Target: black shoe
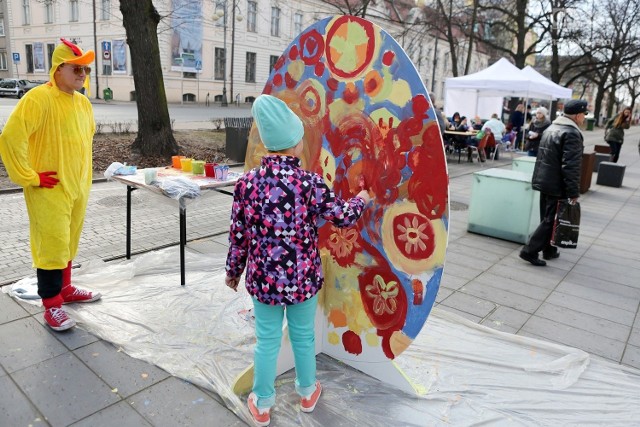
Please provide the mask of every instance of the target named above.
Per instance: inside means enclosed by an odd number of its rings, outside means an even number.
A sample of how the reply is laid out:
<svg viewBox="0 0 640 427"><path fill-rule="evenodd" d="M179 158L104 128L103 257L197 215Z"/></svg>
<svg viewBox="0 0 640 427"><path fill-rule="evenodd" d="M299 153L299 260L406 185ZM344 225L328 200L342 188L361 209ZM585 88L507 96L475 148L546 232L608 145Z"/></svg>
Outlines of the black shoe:
<svg viewBox="0 0 640 427"><path fill-rule="evenodd" d="M522 251L521 251L519 255L520 258L530 263L535 266L546 266L546 262L538 258L537 253L535 256L526 252Z"/></svg>
<svg viewBox="0 0 640 427"><path fill-rule="evenodd" d="M559 258L560 254L556 250L556 252L547 253L543 252L543 258L546 260L550 260Z"/></svg>

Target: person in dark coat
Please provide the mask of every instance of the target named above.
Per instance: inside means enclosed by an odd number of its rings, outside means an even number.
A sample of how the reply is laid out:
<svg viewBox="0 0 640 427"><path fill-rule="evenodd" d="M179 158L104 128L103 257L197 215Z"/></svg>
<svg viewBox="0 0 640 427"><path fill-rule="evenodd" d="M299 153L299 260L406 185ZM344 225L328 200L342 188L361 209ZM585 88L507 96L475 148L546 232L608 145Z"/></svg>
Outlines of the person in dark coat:
<svg viewBox="0 0 640 427"><path fill-rule="evenodd" d="M518 104L514 112L510 116L509 122L512 126L513 130L516 134L515 148L519 150L521 148L522 138L522 133L525 122L524 104Z"/></svg>
<svg viewBox="0 0 640 427"><path fill-rule="evenodd" d="M539 107L535 113L535 117L530 126L525 147L525 151L527 151L529 156L536 157L537 155L538 149L543 133L551 124L548 118L548 110L543 107Z"/></svg>
<svg viewBox="0 0 640 427"><path fill-rule="evenodd" d="M519 254L520 258L536 266L546 266L546 261L539 259L539 252L542 251L544 259L549 260L559 257L558 249L550 244L557 207L558 200L569 199L572 204L577 202L579 196L581 165L583 150L583 136L580 129L584 122L587 111L587 102L583 100L572 100L566 103L563 116L556 119L543 133L535 166L532 179L532 188L540 192L540 214L541 222Z"/></svg>

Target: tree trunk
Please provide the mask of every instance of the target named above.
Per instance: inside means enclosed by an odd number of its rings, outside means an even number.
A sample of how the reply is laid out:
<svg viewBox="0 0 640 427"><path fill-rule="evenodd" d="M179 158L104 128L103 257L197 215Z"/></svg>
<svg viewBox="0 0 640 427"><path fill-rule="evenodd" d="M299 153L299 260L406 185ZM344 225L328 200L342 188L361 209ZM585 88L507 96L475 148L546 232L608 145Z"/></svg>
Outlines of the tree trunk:
<svg viewBox="0 0 640 427"><path fill-rule="evenodd" d="M132 150L144 156L159 156L168 157L178 153L179 147L173 135L168 108L160 59L157 29L160 17L151 0L120 0L120 8L127 37L127 43L130 49L138 114L138 134L132 146Z"/></svg>

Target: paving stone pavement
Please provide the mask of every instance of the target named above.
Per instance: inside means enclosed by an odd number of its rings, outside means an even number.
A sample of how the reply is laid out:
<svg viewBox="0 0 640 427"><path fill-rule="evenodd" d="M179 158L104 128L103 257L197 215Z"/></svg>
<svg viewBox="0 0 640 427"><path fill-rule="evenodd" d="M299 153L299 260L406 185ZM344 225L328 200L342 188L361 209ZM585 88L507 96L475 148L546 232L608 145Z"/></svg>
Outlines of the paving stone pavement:
<svg viewBox="0 0 640 427"><path fill-rule="evenodd" d="M640 128L634 127L627 134L620 161L627 165L622 188L597 186L595 173L590 190L581 197L582 217L580 240L577 250L561 250L561 258L549 262L546 268L534 267L517 258L522 245L467 232L467 224L473 172L492 167L510 168L511 156L507 153L497 162L449 164L451 210L450 231L445 270L436 303L442 308L492 328L580 348L600 358L640 368L640 262L640 228L637 224L640 211L640 158L636 149ZM41 309L20 303L0 292L0 425L109 426L116 424L136 426L210 425L214 418L216 426L239 426L245 424L226 409L215 394L172 376L158 368L128 356L110 344L78 328L67 334L54 333L43 325ZM96 258L108 260L124 256L126 189L122 184L101 181L93 186L78 256L74 261L80 263ZM28 221L22 193L0 193L0 284L8 284L33 273L28 242ZM178 243L178 211L174 202L141 190L133 192L132 223L132 248L135 253ZM210 191L187 207L188 249L206 253L217 251L226 244L230 203L229 196ZM602 143L603 130L585 132L585 152ZM51 379L51 371L71 373ZM96 353L102 356L99 364L94 360Z"/></svg>

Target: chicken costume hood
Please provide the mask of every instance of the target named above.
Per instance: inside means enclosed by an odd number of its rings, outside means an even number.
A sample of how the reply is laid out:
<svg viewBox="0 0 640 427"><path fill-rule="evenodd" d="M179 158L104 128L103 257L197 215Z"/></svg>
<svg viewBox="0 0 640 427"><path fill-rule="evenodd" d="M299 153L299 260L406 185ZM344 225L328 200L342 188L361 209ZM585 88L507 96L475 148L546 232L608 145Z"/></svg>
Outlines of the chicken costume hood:
<svg viewBox="0 0 640 427"><path fill-rule="evenodd" d="M52 85L57 86L54 77L55 72L61 64L65 63L77 65L82 65L86 66L92 64L95 58L95 54L93 50L89 50L85 52L78 46L63 38L61 38L61 42L55 49L52 58L52 64L49 73L50 81ZM83 86L89 94L90 77L87 73Z"/></svg>

